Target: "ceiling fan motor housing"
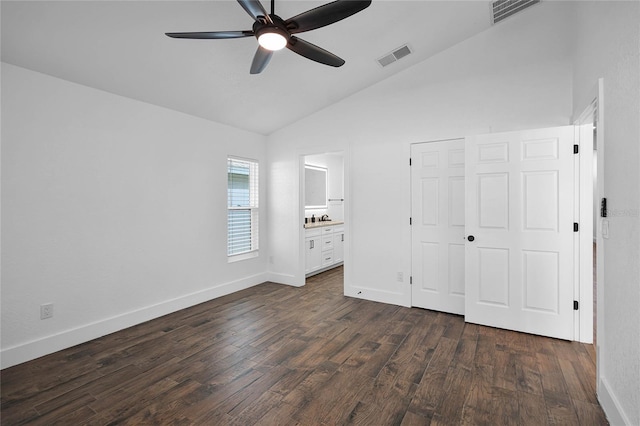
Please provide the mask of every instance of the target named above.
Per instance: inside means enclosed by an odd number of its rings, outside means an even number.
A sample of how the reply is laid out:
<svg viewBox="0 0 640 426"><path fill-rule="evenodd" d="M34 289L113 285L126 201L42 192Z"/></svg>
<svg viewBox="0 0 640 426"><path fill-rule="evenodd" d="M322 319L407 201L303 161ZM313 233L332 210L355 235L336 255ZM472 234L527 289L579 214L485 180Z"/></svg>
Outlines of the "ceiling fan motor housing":
<svg viewBox="0 0 640 426"><path fill-rule="evenodd" d="M274 33L278 34L282 36L289 42L290 38L290 34L288 31L284 22L281 18L276 15L270 15L271 19L272 17L273 24L260 20L256 20L253 25L253 31L257 40L262 34L269 33Z"/></svg>

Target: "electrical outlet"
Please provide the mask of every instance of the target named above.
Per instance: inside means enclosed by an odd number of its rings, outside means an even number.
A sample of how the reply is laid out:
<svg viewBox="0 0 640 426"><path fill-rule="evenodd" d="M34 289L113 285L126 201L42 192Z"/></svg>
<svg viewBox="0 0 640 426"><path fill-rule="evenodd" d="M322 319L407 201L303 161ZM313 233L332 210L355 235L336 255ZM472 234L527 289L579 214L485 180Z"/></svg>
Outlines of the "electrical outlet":
<svg viewBox="0 0 640 426"><path fill-rule="evenodd" d="M53 317L53 305L54 304L51 303L47 304L42 304L40 307L40 316L41 320L47 319Z"/></svg>
<svg viewBox="0 0 640 426"><path fill-rule="evenodd" d="M404 281L403 272L397 272L397 280L398 282L402 282Z"/></svg>

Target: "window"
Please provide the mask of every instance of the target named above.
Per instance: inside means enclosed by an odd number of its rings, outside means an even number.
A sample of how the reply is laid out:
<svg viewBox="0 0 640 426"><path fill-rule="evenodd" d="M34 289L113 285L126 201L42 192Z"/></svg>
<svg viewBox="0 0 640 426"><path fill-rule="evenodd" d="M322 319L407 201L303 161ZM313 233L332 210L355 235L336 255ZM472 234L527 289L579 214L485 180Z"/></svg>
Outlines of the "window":
<svg viewBox="0 0 640 426"><path fill-rule="evenodd" d="M254 161L228 157L228 238L227 253L229 257L233 256L236 261L250 256L236 256L244 254L252 254L257 255L258 245L258 195L259 191L258 178L258 163Z"/></svg>

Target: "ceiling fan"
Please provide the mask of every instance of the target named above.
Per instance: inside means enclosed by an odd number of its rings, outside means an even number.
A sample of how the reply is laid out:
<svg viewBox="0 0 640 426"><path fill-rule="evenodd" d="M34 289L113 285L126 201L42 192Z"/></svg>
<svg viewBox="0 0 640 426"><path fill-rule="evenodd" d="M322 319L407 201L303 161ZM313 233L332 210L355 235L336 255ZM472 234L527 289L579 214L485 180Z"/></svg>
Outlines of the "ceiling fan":
<svg viewBox="0 0 640 426"><path fill-rule="evenodd" d="M168 36L174 38L199 39L221 39L240 38L254 36L258 39L259 46L254 56L250 70L250 74L257 74L263 71L269 62L274 52L285 47L298 54L314 61L331 66L340 67L346 62L337 56L313 44L292 35L319 28L337 22L363 10L371 4L371 0L362 1L352 0L339 0L317 7L285 20L275 14L275 0L271 0L271 13L269 14L258 0L237 0L247 13L255 20L252 30L234 31L165 33Z"/></svg>

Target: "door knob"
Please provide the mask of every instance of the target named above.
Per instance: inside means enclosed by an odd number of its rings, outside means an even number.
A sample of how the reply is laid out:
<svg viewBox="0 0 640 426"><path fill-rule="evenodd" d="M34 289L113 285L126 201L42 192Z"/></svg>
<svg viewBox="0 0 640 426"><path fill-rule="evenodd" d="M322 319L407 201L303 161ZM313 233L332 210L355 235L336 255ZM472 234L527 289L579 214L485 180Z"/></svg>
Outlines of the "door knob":
<svg viewBox="0 0 640 426"><path fill-rule="evenodd" d="M467 237L468 241L473 242L475 239L476 238L472 235L470 235Z"/></svg>

